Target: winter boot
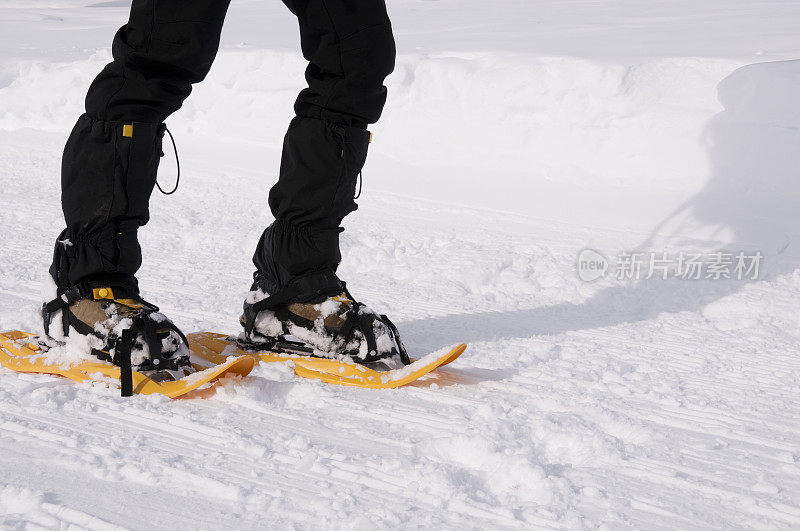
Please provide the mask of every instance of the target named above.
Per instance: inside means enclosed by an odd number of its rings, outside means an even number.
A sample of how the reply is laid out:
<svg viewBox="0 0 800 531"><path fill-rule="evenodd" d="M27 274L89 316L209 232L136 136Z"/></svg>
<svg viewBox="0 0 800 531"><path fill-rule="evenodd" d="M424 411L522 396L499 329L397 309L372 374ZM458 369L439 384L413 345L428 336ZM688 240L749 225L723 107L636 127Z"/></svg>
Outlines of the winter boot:
<svg viewBox="0 0 800 531"><path fill-rule="evenodd" d="M255 282L245 302L241 322L245 329L245 342L257 347L272 348L287 336L293 336L310 347L313 355L328 357L349 356L362 363L369 363L393 359L403 365L408 365L410 361L395 326L385 315L381 315L354 299L332 270L327 270L298 277L289 283L288 287L272 295L268 294Z"/></svg>
<svg viewBox="0 0 800 531"><path fill-rule="evenodd" d="M78 337L85 338L87 350L100 359L121 367L122 372L134 370L144 374L155 381L161 382L177 380L194 372L189 360L188 344L183 333L153 305L145 301L137 294L127 292L124 287L98 282L83 282L68 290L59 290L59 297L45 304L42 311L45 333L49 339L58 341L57 333L51 334L51 325L60 313L62 340L65 343Z"/></svg>

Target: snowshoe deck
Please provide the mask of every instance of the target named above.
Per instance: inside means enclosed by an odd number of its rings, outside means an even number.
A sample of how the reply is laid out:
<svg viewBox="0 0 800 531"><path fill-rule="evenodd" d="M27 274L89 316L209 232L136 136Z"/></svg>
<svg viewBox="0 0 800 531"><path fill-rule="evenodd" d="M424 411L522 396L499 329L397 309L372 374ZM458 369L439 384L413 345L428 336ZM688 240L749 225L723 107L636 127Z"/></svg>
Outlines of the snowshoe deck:
<svg viewBox="0 0 800 531"><path fill-rule="evenodd" d="M436 352L417 360L412 359L412 364L401 368L387 371L379 371L351 361L310 356L306 349L286 352L256 351L244 348L223 334L204 332L189 334L187 337L193 354L204 359L210 364L224 363L228 356L249 356L261 362L293 362L295 373L302 377L317 379L328 383L374 389L390 389L409 384L436 369L454 361L466 350L467 344L459 344Z"/></svg>
<svg viewBox="0 0 800 531"><path fill-rule="evenodd" d="M93 362L89 361L65 368L55 364L48 364L45 351L35 341L35 335L24 332L13 331L0 333L0 364L11 370L20 372L50 374L63 376L78 382L90 381L102 381L112 384L120 379L120 368L102 361ZM232 358L224 358L221 363L205 367L194 366L199 371L177 381L165 382L156 382L141 373L133 371L133 392L139 395L162 394L172 398L177 398L207 384L214 384L222 377L229 374L245 376L254 368L255 360L250 356L240 356Z"/></svg>

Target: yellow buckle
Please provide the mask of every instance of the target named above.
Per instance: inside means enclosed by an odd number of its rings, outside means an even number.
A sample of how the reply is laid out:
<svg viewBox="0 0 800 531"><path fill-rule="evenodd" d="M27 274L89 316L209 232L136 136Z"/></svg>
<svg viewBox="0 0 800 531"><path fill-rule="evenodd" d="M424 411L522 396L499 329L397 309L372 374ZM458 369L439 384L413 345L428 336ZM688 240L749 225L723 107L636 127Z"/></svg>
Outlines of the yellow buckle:
<svg viewBox="0 0 800 531"><path fill-rule="evenodd" d="M140 309L144 308L144 305L135 299L116 299L111 288L93 288L93 296L95 300L101 300L105 299L112 300L117 303L134 309Z"/></svg>
<svg viewBox="0 0 800 531"><path fill-rule="evenodd" d="M113 292L111 288L93 288L93 295L94 299L115 299Z"/></svg>

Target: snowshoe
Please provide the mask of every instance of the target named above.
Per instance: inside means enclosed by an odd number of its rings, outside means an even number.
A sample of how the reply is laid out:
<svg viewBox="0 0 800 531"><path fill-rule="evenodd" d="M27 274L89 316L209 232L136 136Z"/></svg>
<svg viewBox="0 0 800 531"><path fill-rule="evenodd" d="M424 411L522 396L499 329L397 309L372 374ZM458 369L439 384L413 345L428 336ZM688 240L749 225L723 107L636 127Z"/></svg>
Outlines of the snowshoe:
<svg viewBox="0 0 800 531"><path fill-rule="evenodd" d="M348 356L360 363L381 363L398 366L411 364L395 325L384 315L380 315L365 305L355 300L333 271L327 270L295 278L286 288L270 296L255 283L246 299L241 322L244 328L244 333L238 344L243 348L332 358Z"/></svg>
<svg viewBox="0 0 800 531"><path fill-rule="evenodd" d="M176 381L195 372L190 362L188 343L184 334L165 316L159 312L159 308L147 302L137 294L128 292L124 287L92 282L85 282L68 289L59 289L59 297L43 305L42 313L46 343L52 346L69 342L77 334L84 338L92 354L99 359L120 367L123 395L130 396L130 374L135 370L156 382ZM60 316L61 328L56 331L53 326L56 316Z"/></svg>

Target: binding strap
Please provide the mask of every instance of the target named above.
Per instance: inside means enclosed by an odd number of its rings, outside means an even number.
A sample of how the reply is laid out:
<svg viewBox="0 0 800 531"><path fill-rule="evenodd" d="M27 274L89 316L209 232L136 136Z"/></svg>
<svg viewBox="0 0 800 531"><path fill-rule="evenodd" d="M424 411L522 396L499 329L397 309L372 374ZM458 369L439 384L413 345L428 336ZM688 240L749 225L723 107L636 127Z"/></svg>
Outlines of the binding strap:
<svg viewBox="0 0 800 531"><path fill-rule="evenodd" d="M141 334L143 340L148 345L149 359L139 366L138 370L159 370L164 369L179 370L182 362L188 363L188 359L175 357L167 358L162 356L160 339L158 337L158 327L164 327L169 331L175 331L188 348L188 342L184 334L171 322L159 323L146 318L146 316L133 317L131 326L123 330L121 337L109 336L106 345L106 350L92 349L92 354L101 360L110 362L116 366L120 367L120 380L121 396L125 397L132 396L132 352L136 344L137 337ZM113 350L113 357L108 353Z"/></svg>
<svg viewBox="0 0 800 531"><path fill-rule="evenodd" d="M401 361L404 365L410 365L411 361L409 357L406 349L401 339L397 328L391 320L385 315L381 314L380 318L383 323L389 328L392 334L396 344L398 348Z"/></svg>
<svg viewBox="0 0 800 531"><path fill-rule="evenodd" d="M317 298L336 295L344 291L344 285L330 268L320 271L296 277L285 288L270 296L247 307L245 329L249 335L254 330L256 316L262 311L274 309L276 307L292 302L306 302Z"/></svg>
<svg viewBox="0 0 800 531"><path fill-rule="evenodd" d="M65 309L75 302L90 295L91 290L88 283L81 283L67 289L59 288L58 293L58 297L44 304L42 308L42 315L45 334L50 336L50 325L54 312ZM62 313L63 336L67 336L69 329L69 323Z"/></svg>
<svg viewBox="0 0 800 531"><path fill-rule="evenodd" d="M364 336L367 343L369 353L372 355L377 355L377 342L375 336L374 329L372 325L375 320L379 320L388 327L397 347L401 362L405 365L410 365L411 362L404 345L401 340L397 328L384 313L377 317L373 314L368 314L362 315L358 310L363 304L355 301L355 299L346 288L346 284L342 282L345 295L353 302L353 310L356 316L355 323L349 319L349 329L356 325Z"/></svg>
<svg viewBox="0 0 800 531"><path fill-rule="evenodd" d="M133 395L133 387L131 353L135 340L135 331L131 328L127 328L123 332L115 350L115 354L112 363L120 367L120 388L122 397L129 397Z"/></svg>
<svg viewBox="0 0 800 531"><path fill-rule="evenodd" d="M376 357L378 353L377 344L373 323L379 321L386 325L390 332L397 348L397 353L400 357L401 361L404 365L410 365L411 362L404 345L400 338L397 328L387 316L383 314L379 316L369 313L362 313L358 310L365 305L354 301L351 313L346 314L346 321L340 333L345 337L349 337L355 328L361 332L367 344L368 355ZM347 292L348 297L352 300L352 296Z"/></svg>
<svg viewBox="0 0 800 531"><path fill-rule="evenodd" d="M68 307L79 300L89 298L96 300L119 300L126 299L135 301L148 311L156 312L160 311L158 307L143 300L136 292L130 291L126 286L105 282L92 281L79 283L69 288L58 288L58 297L44 304L42 308L42 318L45 335L50 335L50 326L53 314L63 309L62 318L63 335L68 337L70 320L64 316L68 311Z"/></svg>
<svg viewBox="0 0 800 531"><path fill-rule="evenodd" d="M353 301L351 309L344 315L345 319L345 323L339 333L344 337L352 337L354 328L362 333L367 344L368 356L377 356L377 342L374 331L373 323L376 319L377 315L369 313L361 313L360 308L364 306L362 303ZM354 299L347 293L348 297L352 300Z"/></svg>
<svg viewBox="0 0 800 531"><path fill-rule="evenodd" d="M154 311L158 311L157 307L141 299L138 294L131 292L124 286L110 285L107 283L83 282L68 288L59 288L58 293L58 297L44 304L43 311L50 315L61 309L68 307L75 302L82 299L89 298L96 300L107 299L111 300L118 299L133 299L140 303L148 309Z"/></svg>

